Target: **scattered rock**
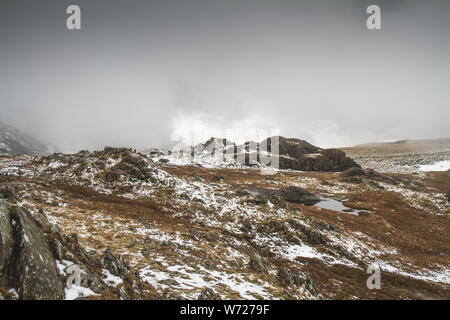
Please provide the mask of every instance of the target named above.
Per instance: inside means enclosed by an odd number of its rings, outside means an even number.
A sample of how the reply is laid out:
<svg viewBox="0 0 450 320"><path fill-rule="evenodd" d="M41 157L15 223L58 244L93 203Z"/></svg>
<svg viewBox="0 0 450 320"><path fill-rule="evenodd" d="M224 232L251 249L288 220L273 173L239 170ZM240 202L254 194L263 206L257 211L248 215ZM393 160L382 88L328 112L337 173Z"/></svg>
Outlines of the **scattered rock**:
<svg viewBox="0 0 450 320"><path fill-rule="evenodd" d="M294 281L297 286L306 288L308 291L319 298L323 297L322 296L320 292L310 277L305 273L299 272L294 272L293 275Z"/></svg>
<svg viewBox="0 0 450 320"><path fill-rule="evenodd" d="M277 274L278 277L281 283L285 285L290 285L294 284L295 281L293 276L291 272L287 269L283 268L281 268Z"/></svg>
<svg viewBox="0 0 450 320"><path fill-rule="evenodd" d="M101 258L101 262L102 266L106 269L113 275L121 277L125 277L128 271L128 269L125 264L122 257L117 258L110 250L109 248L104 251L104 252Z"/></svg>
<svg viewBox="0 0 450 320"><path fill-rule="evenodd" d="M249 266L252 269L258 273L263 273L267 274L268 272L267 268L265 266L262 261L262 260L259 255L252 251L250 251L249 254L250 259Z"/></svg>
<svg viewBox="0 0 450 320"><path fill-rule="evenodd" d="M220 183L225 181L225 178L221 175L216 175L210 180L213 182Z"/></svg>
<svg viewBox="0 0 450 320"><path fill-rule="evenodd" d="M250 193L244 189L239 189L235 192L235 196L238 197L243 197L248 196L246 197L250 196Z"/></svg>
<svg viewBox="0 0 450 320"><path fill-rule="evenodd" d="M42 209L39 209L37 213L33 216L34 219L42 230L46 233L50 232L52 227L52 225L48 220L45 214Z"/></svg>
<svg viewBox="0 0 450 320"><path fill-rule="evenodd" d="M270 234L279 232L283 231L287 230L286 229L285 225L281 222L280 221L272 220L273 221L268 221L270 222L260 224L257 228L257 231L260 233Z"/></svg>
<svg viewBox="0 0 450 320"><path fill-rule="evenodd" d="M198 300L220 300L220 297L213 289L209 288L204 288L201 292L198 298Z"/></svg>

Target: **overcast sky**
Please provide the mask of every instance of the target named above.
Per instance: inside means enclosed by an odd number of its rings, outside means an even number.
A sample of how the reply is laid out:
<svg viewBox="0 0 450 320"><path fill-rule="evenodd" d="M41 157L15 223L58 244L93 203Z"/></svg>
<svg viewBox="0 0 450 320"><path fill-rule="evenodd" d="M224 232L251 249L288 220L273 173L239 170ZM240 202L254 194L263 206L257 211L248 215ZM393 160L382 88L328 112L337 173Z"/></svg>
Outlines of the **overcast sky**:
<svg viewBox="0 0 450 320"><path fill-rule="evenodd" d="M282 136L302 138L322 147L348 146L360 143L411 138L450 137L450 1L369 0L236 0L86 1L70 0L40 1L1 0L0 8L0 121L7 122L64 151L98 148L108 145L127 145L139 148L171 145L171 139L189 135L193 127L205 135L220 135L228 129L263 129L278 128ZM82 9L82 29L77 31L66 30L66 7L77 3ZM366 28L366 9L369 4L381 5L382 30L371 31Z"/></svg>

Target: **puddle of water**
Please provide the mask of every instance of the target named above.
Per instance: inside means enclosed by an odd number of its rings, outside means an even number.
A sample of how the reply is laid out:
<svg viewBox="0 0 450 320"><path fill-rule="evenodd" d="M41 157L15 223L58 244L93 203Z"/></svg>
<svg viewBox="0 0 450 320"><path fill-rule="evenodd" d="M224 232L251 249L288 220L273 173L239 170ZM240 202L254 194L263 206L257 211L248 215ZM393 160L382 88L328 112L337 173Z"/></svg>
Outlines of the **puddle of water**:
<svg viewBox="0 0 450 320"><path fill-rule="evenodd" d="M340 212L354 215L358 216L360 211L367 211L365 210L358 210L350 208L346 206L340 201L330 198L321 198L321 201L313 205L321 208Z"/></svg>

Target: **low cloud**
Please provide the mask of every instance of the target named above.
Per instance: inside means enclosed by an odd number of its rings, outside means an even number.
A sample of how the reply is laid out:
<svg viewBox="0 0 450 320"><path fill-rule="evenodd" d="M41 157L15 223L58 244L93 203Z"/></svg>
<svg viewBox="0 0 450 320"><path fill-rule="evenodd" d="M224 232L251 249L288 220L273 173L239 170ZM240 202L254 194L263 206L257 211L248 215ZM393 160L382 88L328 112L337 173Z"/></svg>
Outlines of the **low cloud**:
<svg viewBox="0 0 450 320"><path fill-rule="evenodd" d="M1 119L64 151L100 148L106 145L125 145L140 148L172 145L197 131L202 139L231 130L260 129L278 129L281 135L301 138L323 147L344 146L365 142L413 138L429 138L450 136L450 93L450 45L447 39L450 26L450 3L441 1L381 1L383 31L368 31L365 27L365 1L318 1L302 2L286 1L192 1L188 2L135 1L128 5L123 2L80 1L84 24L79 32L66 31L64 21L65 4L59 0L33 6L33 12L23 9L30 4L20 1L8 2L0 14L0 73Z"/></svg>

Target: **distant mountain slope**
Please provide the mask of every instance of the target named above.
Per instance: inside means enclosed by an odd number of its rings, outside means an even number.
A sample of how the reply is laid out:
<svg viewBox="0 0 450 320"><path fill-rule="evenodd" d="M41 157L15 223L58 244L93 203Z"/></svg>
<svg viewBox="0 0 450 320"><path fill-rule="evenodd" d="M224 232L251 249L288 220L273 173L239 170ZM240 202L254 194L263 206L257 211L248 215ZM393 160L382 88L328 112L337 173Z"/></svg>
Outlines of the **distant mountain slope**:
<svg viewBox="0 0 450 320"><path fill-rule="evenodd" d="M35 155L48 153L49 147L38 141L14 127L5 124L0 121L0 154L16 155L25 154Z"/></svg>
<svg viewBox="0 0 450 320"><path fill-rule="evenodd" d="M401 140L393 142L388 142L372 143L357 145L353 147L338 148L350 156L384 155L400 154L405 153L414 153L437 152L443 152L450 151L450 138L441 138L439 139L406 140Z"/></svg>

